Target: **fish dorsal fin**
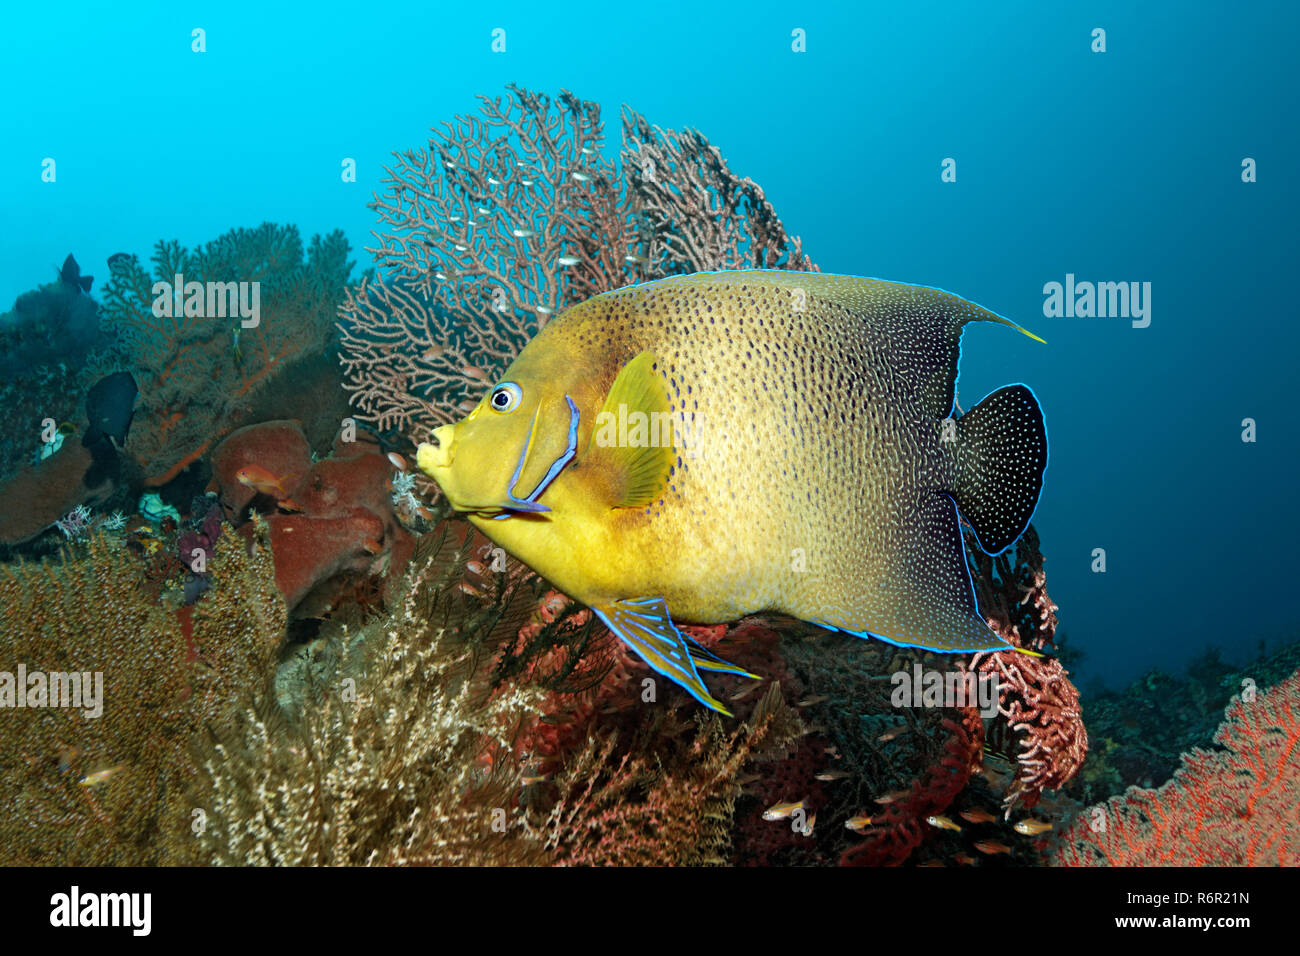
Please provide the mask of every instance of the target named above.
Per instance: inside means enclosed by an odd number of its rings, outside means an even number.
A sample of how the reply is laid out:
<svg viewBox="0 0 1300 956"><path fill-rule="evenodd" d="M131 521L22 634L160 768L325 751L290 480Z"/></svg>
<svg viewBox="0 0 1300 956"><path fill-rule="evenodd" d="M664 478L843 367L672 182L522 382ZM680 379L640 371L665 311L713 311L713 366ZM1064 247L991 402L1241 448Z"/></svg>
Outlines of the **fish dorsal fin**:
<svg viewBox="0 0 1300 956"><path fill-rule="evenodd" d="M626 364L615 379L598 416L583 462L606 473L613 492L612 507L645 507L661 497L676 456L672 441L672 409L662 377L658 371L656 355L648 351L639 354Z"/></svg>
<svg viewBox="0 0 1300 956"><path fill-rule="evenodd" d="M915 386L920 403L927 414L936 418L947 418L953 411L962 330L967 324L977 321L994 322L1011 328L1038 341L1044 341L1013 322L956 295L931 287L864 278L818 275L807 277L809 293L838 305L860 317L870 328L888 339L892 363L904 380Z"/></svg>
<svg viewBox="0 0 1300 956"><path fill-rule="evenodd" d="M1038 341L1044 341L1013 322L960 297L932 287L851 276L776 270L743 270L657 280L665 286L695 281L716 287L763 286L787 292L796 311L815 311L819 300L850 311L861 328L877 335L889 352L889 364L930 417L945 418L952 414L962 328L972 321L988 321L1007 326Z"/></svg>

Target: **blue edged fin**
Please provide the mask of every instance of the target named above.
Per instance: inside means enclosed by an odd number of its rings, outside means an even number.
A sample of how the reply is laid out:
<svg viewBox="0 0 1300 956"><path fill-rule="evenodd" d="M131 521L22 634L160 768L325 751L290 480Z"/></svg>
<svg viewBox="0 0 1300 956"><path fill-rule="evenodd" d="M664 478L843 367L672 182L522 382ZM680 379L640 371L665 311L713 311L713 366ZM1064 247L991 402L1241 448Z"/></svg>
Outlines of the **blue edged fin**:
<svg viewBox="0 0 1300 956"><path fill-rule="evenodd" d="M752 677L756 676L724 661L681 633L671 620L663 598L644 598L591 606L595 612L614 634L626 643L653 669L681 686L702 704L727 716L732 714L711 695L699 674L698 668L710 671Z"/></svg>

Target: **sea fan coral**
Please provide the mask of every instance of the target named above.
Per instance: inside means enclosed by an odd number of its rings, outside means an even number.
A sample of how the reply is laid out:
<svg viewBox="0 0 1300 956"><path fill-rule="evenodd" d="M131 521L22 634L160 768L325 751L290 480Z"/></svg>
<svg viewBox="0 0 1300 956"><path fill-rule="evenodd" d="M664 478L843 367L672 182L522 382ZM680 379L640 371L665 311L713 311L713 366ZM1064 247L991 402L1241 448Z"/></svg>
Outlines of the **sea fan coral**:
<svg viewBox="0 0 1300 956"><path fill-rule="evenodd" d="M1219 750L1195 749L1184 756L1182 766L1172 779L1157 789L1132 788L1102 804L1080 812L1072 826L1061 833L1053 845L1051 861L1059 865L1184 866L1300 865L1300 723L1300 675L1299 671L1281 683L1263 692L1251 688L1234 698L1214 739Z"/></svg>
<svg viewBox="0 0 1300 956"><path fill-rule="evenodd" d="M1010 551L995 558L985 554L971 535L966 544L979 606L990 626L1012 646L1040 655L1001 652L975 655L969 665L975 673L999 680L999 710L1008 731L1016 752L1017 774L1004 799L1007 810L1018 804L1033 807L1045 790L1061 788L1078 773L1087 753L1088 741L1079 694L1059 658L1040 656L1041 652L1053 650L1057 625L1056 606L1046 592L1046 578L1036 530L1030 525L1017 543L1013 561Z"/></svg>

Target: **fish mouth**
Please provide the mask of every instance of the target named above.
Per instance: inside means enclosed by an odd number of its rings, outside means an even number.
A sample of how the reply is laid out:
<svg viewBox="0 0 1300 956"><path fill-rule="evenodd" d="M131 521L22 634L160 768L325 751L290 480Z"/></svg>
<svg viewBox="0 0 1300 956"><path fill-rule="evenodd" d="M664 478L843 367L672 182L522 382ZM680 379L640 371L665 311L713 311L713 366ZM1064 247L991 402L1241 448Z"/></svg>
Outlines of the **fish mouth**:
<svg viewBox="0 0 1300 956"><path fill-rule="evenodd" d="M524 502L505 501L489 502L474 502L463 499L455 492L450 471L455 459L456 444L454 425L444 425L434 430L431 435L432 441L418 445L416 453L416 466L426 475L436 482L455 511L485 518L501 518L547 510L542 506Z"/></svg>

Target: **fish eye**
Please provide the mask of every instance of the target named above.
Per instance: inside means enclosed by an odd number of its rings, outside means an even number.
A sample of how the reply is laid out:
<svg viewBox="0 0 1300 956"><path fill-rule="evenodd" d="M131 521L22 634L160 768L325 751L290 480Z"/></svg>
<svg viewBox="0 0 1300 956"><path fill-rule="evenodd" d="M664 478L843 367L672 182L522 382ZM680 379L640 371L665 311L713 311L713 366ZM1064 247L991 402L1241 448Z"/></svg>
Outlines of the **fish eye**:
<svg viewBox="0 0 1300 956"><path fill-rule="evenodd" d="M494 411L501 413L509 413L517 407L522 397L522 389L514 382L503 382L494 389L489 400L489 404Z"/></svg>

